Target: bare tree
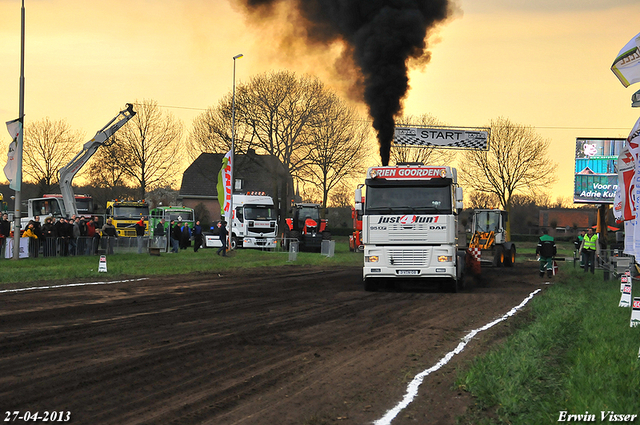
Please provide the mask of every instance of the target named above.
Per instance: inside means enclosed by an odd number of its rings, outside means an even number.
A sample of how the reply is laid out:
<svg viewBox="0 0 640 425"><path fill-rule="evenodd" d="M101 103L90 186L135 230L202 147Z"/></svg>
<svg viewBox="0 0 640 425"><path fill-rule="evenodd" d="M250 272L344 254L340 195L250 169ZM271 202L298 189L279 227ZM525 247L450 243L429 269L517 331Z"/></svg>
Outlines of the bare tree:
<svg viewBox="0 0 640 425"><path fill-rule="evenodd" d="M406 162L419 162L425 164L440 165L453 163L456 155L454 150L445 148L439 148L424 146L419 147L415 146L392 146L390 154L390 164L396 164ZM445 124L430 114L425 114L418 116L408 115L397 118L396 121L398 126L410 126L433 127L444 126Z"/></svg>
<svg viewBox="0 0 640 425"><path fill-rule="evenodd" d="M371 135L369 123L359 118L354 110L350 108L336 95L330 92L325 92L322 106L314 120L310 130L310 144L303 149L309 151L304 155L308 161L308 165L300 171L299 176L303 181L316 183L321 193L322 205L326 207L330 191L346 178L361 176L365 171L363 163L367 148L367 142Z"/></svg>
<svg viewBox="0 0 640 425"><path fill-rule="evenodd" d="M554 208L559 208L563 209L572 208L573 206L573 198L569 196L558 196L555 201Z"/></svg>
<svg viewBox="0 0 640 425"><path fill-rule="evenodd" d="M354 202L354 193L353 188L343 182L341 182L332 192L330 199L332 207L338 207L336 208L345 207L350 207Z"/></svg>
<svg viewBox="0 0 640 425"><path fill-rule="evenodd" d="M193 126L187 138L187 151L189 158L193 161L202 153L218 153L230 151L231 147L232 94L230 92L220 100L217 107L208 108L205 112L196 117L193 122ZM237 125L235 139L235 152L240 153L246 153L251 144L249 142L252 137L252 130L250 126L242 125Z"/></svg>
<svg viewBox="0 0 640 425"><path fill-rule="evenodd" d="M246 142L247 148L254 147L280 159L285 168L294 176L308 164L310 152L306 149L311 137L311 128L317 121L325 101L325 86L316 78L306 76L298 77L291 71L280 71L253 77L250 82L237 88L236 101L236 116L238 127L243 126L249 127L252 138Z"/></svg>
<svg viewBox="0 0 640 425"><path fill-rule="evenodd" d="M99 148L86 169L82 175L87 177L94 187L106 189L115 189L124 185L127 179L125 172L121 165L121 153L119 147L108 142Z"/></svg>
<svg viewBox="0 0 640 425"><path fill-rule="evenodd" d="M311 203L322 204L322 193L316 185L312 184L303 184L302 187L299 187L299 194L303 203Z"/></svg>
<svg viewBox="0 0 640 425"><path fill-rule="evenodd" d="M299 77L294 73L287 70L256 75L247 83L237 85L236 90L235 153L245 153L252 149L258 153L274 156L283 164L284 170L295 178L300 179L309 165L314 151L308 147L322 122L321 113L327 102L327 89L317 78L306 76ZM209 110L194 121L194 127L189 137L191 156L195 159L201 152L225 152L230 148L232 95L228 94L219 103L215 110ZM280 170L269 170L274 176L278 176L277 191L282 199L286 199L286 195L292 188L287 187L287 179ZM287 204L281 205L281 217L285 217Z"/></svg>
<svg viewBox="0 0 640 425"><path fill-rule="evenodd" d="M499 207L499 202L498 198L495 194L491 193L476 191L472 191L468 196L469 208L476 209L491 209Z"/></svg>
<svg viewBox="0 0 640 425"><path fill-rule="evenodd" d="M500 203L506 211L510 211L512 197L516 192L538 194L555 181L555 172L557 165L548 157L549 141L544 139L531 127L513 123L507 119L502 117L490 122L491 131L489 151L471 150L465 151L459 167L461 171L459 176L463 184L474 190L497 195ZM510 234L509 221L506 230Z"/></svg>
<svg viewBox="0 0 640 425"><path fill-rule="evenodd" d="M175 178L182 156L179 143L183 133L183 125L170 114L163 114L155 101L146 100L135 104L136 115L113 136L113 144L102 151L102 155L97 159L102 161L103 167L110 167L103 172L114 182L123 181L133 187L138 187L142 199L148 190L169 185L175 182Z"/></svg>
<svg viewBox="0 0 640 425"><path fill-rule="evenodd" d="M47 117L40 121L36 121L25 127L23 153L23 173L40 186L41 195L50 191L52 186L59 182L58 170L71 160L80 148L83 136L81 132L72 131L66 121L52 121Z"/></svg>

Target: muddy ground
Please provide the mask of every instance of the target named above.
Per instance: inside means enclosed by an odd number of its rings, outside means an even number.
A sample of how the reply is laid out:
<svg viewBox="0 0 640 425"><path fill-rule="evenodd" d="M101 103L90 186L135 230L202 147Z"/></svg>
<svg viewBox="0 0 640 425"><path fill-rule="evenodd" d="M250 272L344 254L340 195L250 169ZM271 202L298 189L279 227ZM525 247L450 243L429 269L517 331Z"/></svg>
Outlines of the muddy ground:
<svg viewBox="0 0 640 425"><path fill-rule="evenodd" d="M482 282L473 283L462 293L442 293L434 289L419 290L408 288L371 293L362 290L360 268L287 267L278 269L253 270L146 279L129 282L0 293L0 412L5 420L8 412L71 412L71 424L253 424L367 424L379 419L400 402L409 382L418 373L434 365L469 332L506 313L533 291L544 286L536 271L537 263L518 263L515 268L485 270ZM511 326L508 321L478 335L459 356L424 380L415 401L399 414L392 424L452 424L473 400L464 392L454 389L455 370L504 336Z"/></svg>

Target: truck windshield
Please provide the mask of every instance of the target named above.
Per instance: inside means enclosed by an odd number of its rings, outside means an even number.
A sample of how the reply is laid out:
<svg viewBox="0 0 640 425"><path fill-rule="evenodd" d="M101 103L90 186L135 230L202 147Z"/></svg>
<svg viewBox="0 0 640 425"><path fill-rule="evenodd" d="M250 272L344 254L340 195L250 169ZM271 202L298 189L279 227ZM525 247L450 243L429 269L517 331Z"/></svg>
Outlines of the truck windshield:
<svg viewBox="0 0 640 425"><path fill-rule="evenodd" d="M149 214L149 207L121 206L115 206L113 210L113 216L117 218L132 219L138 219L143 216L147 217Z"/></svg>
<svg viewBox="0 0 640 425"><path fill-rule="evenodd" d="M273 206L244 206L244 219L251 220L275 220L275 211Z"/></svg>
<svg viewBox="0 0 640 425"><path fill-rule="evenodd" d="M166 221L170 222L171 220L180 221L193 221L193 215L191 211L166 211L165 213L165 217Z"/></svg>
<svg viewBox="0 0 640 425"><path fill-rule="evenodd" d="M365 211L369 214L378 214L382 215L389 214L426 213L451 213L452 209L452 200L451 191L449 186L410 187L398 186L367 186Z"/></svg>
<svg viewBox="0 0 640 425"><path fill-rule="evenodd" d="M54 199L49 200L34 200L32 205L34 215L51 215L55 217L59 217L62 216L61 210L58 202L62 202L62 200Z"/></svg>

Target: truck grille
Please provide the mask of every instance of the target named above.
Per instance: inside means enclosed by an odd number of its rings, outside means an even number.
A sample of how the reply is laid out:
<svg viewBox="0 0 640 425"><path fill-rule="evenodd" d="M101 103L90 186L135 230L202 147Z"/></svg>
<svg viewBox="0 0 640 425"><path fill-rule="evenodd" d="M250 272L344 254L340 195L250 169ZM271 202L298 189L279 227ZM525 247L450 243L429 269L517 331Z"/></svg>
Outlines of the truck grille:
<svg viewBox="0 0 640 425"><path fill-rule="evenodd" d="M389 265L410 266L426 266L428 263L428 251L424 250L403 250L400 249L396 250L389 250Z"/></svg>
<svg viewBox="0 0 640 425"><path fill-rule="evenodd" d="M248 227L247 230L249 233L256 234L258 235L262 233L265 234L274 234L275 230L275 227Z"/></svg>

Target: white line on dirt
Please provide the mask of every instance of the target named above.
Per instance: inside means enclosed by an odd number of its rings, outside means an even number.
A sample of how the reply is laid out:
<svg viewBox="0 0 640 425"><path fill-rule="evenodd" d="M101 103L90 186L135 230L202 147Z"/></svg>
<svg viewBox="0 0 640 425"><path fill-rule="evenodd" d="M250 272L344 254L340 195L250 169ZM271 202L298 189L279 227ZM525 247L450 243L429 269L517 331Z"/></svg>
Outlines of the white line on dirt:
<svg viewBox="0 0 640 425"><path fill-rule="evenodd" d="M80 283L59 285L44 286L23 288L14 289L6 290L0 290L0 293L7 293L28 291L35 290L50 289L83 286L100 285L104 285L120 283L141 281L149 278L139 278L137 279L128 279L124 280L95 282Z"/></svg>
<svg viewBox="0 0 640 425"><path fill-rule="evenodd" d="M395 407L390 410L380 419L374 422L375 425L390 425L392 420L413 401L417 394L419 387L426 376L436 371L449 362L453 356L462 352L466 345L480 332L488 329L514 315L519 310L525 306L541 289L538 289L533 292L518 305L513 308L501 317L477 329L473 330L466 335L454 350L446 354L437 364L415 376L408 386L407 391L402 401Z"/></svg>

